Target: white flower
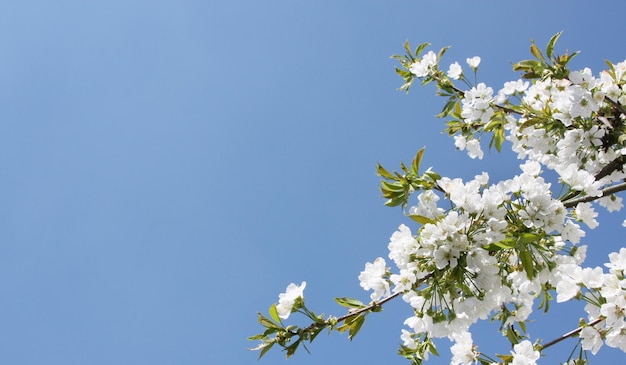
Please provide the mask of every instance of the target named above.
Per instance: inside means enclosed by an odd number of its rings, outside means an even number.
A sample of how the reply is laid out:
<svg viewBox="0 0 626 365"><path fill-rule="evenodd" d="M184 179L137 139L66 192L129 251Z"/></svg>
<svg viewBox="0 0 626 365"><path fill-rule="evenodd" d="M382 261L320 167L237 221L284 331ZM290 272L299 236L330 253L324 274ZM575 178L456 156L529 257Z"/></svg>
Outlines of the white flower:
<svg viewBox="0 0 626 365"><path fill-rule="evenodd" d="M477 158L482 159L484 155L484 153L481 148L479 139L472 139L468 141L463 135L455 135L454 138L455 142L455 146L461 151L467 149L468 156L473 159Z"/></svg>
<svg viewBox="0 0 626 365"><path fill-rule="evenodd" d="M505 95L512 95L516 92L520 93L525 91L529 86L529 82L528 81L517 80L517 81L504 82L504 87L499 91Z"/></svg>
<svg viewBox="0 0 626 365"><path fill-rule="evenodd" d="M413 285L417 280L415 273L411 270L405 269L401 269L399 274L392 274L390 277L391 282L395 285L394 289L394 293L407 291L411 289Z"/></svg>
<svg viewBox="0 0 626 365"><path fill-rule="evenodd" d="M539 360L540 355L539 351L534 350L533 346L531 342L526 340L519 343L514 346L514 351L512 351L513 359L512 365L535 365L538 358Z"/></svg>
<svg viewBox="0 0 626 365"><path fill-rule="evenodd" d="M621 197L618 197L614 195L609 195L611 196L605 196L598 200L599 205L607 209L607 211L612 212L621 210L623 207L623 201Z"/></svg>
<svg viewBox="0 0 626 365"><path fill-rule="evenodd" d="M447 73L448 76L453 79L456 80L460 79L463 73L462 67L460 66L458 62L454 62L456 63L451 64Z"/></svg>
<svg viewBox="0 0 626 365"><path fill-rule="evenodd" d="M475 139L466 142L466 147L468 151L468 154L470 158L475 159L475 158L482 159L484 155L480 145L479 140Z"/></svg>
<svg viewBox="0 0 626 365"><path fill-rule="evenodd" d="M590 202L583 202L585 203L580 203L576 206L575 211L576 216L578 220L584 222L588 227L592 229L596 228L600 224L594 219L599 215L594 210Z"/></svg>
<svg viewBox="0 0 626 365"><path fill-rule="evenodd" d="M427 76L432 69L437 63L437 56L433 51L429 51L422 59L415 62L410 66L409 71L418 77L423 77Z"/></svg>
<svg viewBox="0 0 626 365"><path fill-rule="evenodd" d="M569 300L575 296L579 293L579 287L577 281L573 279L568 276L562 276L558 282L556 287L557 295L557 303L561 303Z"/></svg>
<svg viewBox="0 0 626 365"><path fill-rule="evenodd" d="M461 115L467 124L476 121L480 121L484 123L488 122L494 113L491 103L493 100L493 89L487 86L483 83L479 83L477 86L465 92L462 101L462 111Z"/></svg>
<svg viewBox="0 0 626 365"><path fill-rule="evenodd" d="M471 333L467 332L463 332L461 333L452 335L452 339L456 342L450 349L453 355L451 360L450 365L470 365L476 363L479 355L479 353L475 351L472 338Z"/></svg>
<svg viewBox="0 0 626 365"><path fill-rule="evenodd" d="M406 268L410 260L410 256L414 254L418 247L417 243L414 237L412 236L410 228L403 224L401 224L396 232L394 232L390 238L390 241L388 245L389 257L400 269Z"/></svg>
<svg viewBox="0 0 626 365"><path fill-rule="evenodd" d="M585 350L590 350L595 356L603 344L603 341L601 335L594 327L589 326L584 328L583 328L579 335L582 340L582 348Z"/></svg>
<svg viewBox="0 0 626 365"><path fill-rule="evenodd" d="M385 280L386 270L386 263L384 259L379 257L372 263L366 263L365 270L361 272L358 278L360 281L360 286L366 290L374 290L370 297L372 301L376 301L382 298L382 297L390 295L389 283Z"/></svg>
<svg viewBox="0 0 626 365"><path fill-rule="evenodd" d="M417 344L413 338L412 337L412 333L402 328L402 332L401 339L403 342L403 346L404 346L412 350L414 350L417 348Z"/></svg>
<svg viewBox="0 0 626 365"><path fill-rule="evenodd" d="M472 68L475 70L477 69L481 61L481 58L478 56L474 56L476 57L468 58L466 60L467 64Z"/></svg>
<svg viewBox="0 0 626 365"><path fill-rule="evenodd" d="M289 284L287 288L286 287L286 292L279 295L279 302L276 307L279 317L283 319L287 319L292 311L293 306L296 300L303 297L303 291L306 287L306 283L304 280L299 287L293 283Z"/></svg>
<svg viewBox="0 0 626 365"><path fill-rule="evenodd" d="M621 248L619 253L614 252L609 254L610 263L604 265L609 268L612 272L626 272L626 248Z"/></svg>

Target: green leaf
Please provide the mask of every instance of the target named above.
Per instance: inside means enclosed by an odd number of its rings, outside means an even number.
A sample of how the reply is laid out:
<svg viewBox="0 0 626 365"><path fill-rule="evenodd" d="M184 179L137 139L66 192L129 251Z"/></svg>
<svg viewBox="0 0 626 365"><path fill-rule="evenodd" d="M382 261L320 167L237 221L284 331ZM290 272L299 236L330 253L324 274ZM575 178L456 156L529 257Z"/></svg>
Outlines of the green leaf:
<svg viewBox="0 0 626 365"><path fill-rule="evenodd" d="M532 253L528 250L526 249L522 249L524 250L520 250L519 255L521 262L522 260L522 265L526 274L529 279L533 279L535 277L534 266L534 262Z"/></svg>
<svg viewBox="0 0 626 365"><path fill-rule="evenodd" d="M430 46L430 43L426 42L421 44L416 48L415 52L415 56L419 58L419 57L422 52L426 47ZM406 45L408 46L408 42ZM409 52L410 54L410 51Z"/></svg>
<svg viewBox="0 0 626 365"><path fill-rule="evenodd" d="M441 178L441 176L437 173L433 171L426 171L424 175L428 176L431 180L436 181L440 180Z"/></svg>
<svg viewBox="0 0 626 365"><path fill-rule="evenodd" d="M561 35L562 33L562 31L556 34L550 39L546 48L546 54L548 58L552 58L553 50L554 50L554 46Z"/></svg>
<svg viewBox="0 0 626 365"><path fill-rule="evenodd" d="M349 338L351 341L354 337L360 330L362 326L365 321L365 317L364 315L360 315L355 318L355 320L351 322L349 333Z"/></svg>
<svg viewBox="0 0 626 365"><path fill-rule="evenodd" d="M261 340L267 337L265 334L259 334L252 336L247 338L247 339L252 341L257 340Z"/></svg>
<svg viewBox="0 0 626 365"><path fill-rule="evenodd" d="M507 364L512 362L514 356L510 355L497 354L496 356L503 360L504 363Z"/></svg>
<svg viewBox="0 0 626 365"><path fill-rule="evenodd" d="M563 56L565 61L561 64L565 65L571 61L575 56L579 54L579 52L577 51L575 52L574 52L570 55L569 56L565 55Z"/></svg>
<svg viewBox="0 0 626 365"><path fill-rule="evenodd" d="M483 247L483 248L491 252L495 252L507 249L515 248L515 244L512 240L508 239L502 241L489 243L491 244L484 246Z"/></svg>
<svg viewBox="0 0 626 365"><path fill-rule="evenodd" d="M276 304L275 302L269 309L269 313L272 319L276 320L275 321L280 323L281 321L277 311Z"/></svg>
<svg viewBox="0 0 626 365"><path fill-rule="evenodd" d="M510 342L514 345L519 343L519 336L514 329L513 326L509 326L507 329L507 331L506 335Z"/></svg>
<svg viewBox="0 0 626 365"><path fill-rule="evenodd" d="M537 59L542 61L545 62L545 59L542 53L533 41L531 44L530 50L531 52Z"/></svg>
<svg viewBox="0 0 626 365"><path fill-rule="evenodd" d="M423 224L421 225L430 224L428 223L432 224L436 223L436 220L423 216L419 215L408 215L409 217L418 223Z"/></svg>
<svg viewBox="0 0 626 365"><path fill-rule="evenodd" d="M501 152L502 144L504 143L505 139L504 128L502 127L498 127L493 129L493 135L491 140L489 144L489 149L493 145L499 153Z"/></svg>
<svg viewBox="0 0 626 365"><path fill-rule="evenodd" d="M258 322L263 326L267 328L273 328L280 329L282 328L279 324L274 322L260 313L258 313Z"/></svg>
<svg viewBox="0 0 626 365"><path fill-rule="evenodd" d="M439 51L437 56L437 60L441 60L441 59L445 53L450 47L451 46L448 46L444 47Z"/></svg>
<svg viewBox="0 0 626 365"><path fill-rule="evenodd" d="M405 200L404 195L400 195L391 199L388 199L384 204L391 207L397 206L405 203Z"/></svg>
<svg viewBox="0 0 626 365"><path fill-rule="evenodd" d="M436 356L440 356L434 344L430 338L428 341L428 346L430 353L431 353Z"/></svg>
<svg viewBox="0 0 626 365"><path fill-rule="evenodd" d="M312 342L321 332L324 328L325 327L320 327L314 331L311 335L309 341L310 342ZM305 347L306 349L306 346ZM308 349L307 350L308 352Z"/></svg>
<svg viewBox="0 0 626 365"><path fill-rule="evenodd" d="M339 298L334 298L334 299L339 305L350 308L362 308L366 306L366 305L359 300L353 298L341 297Z"/></svg>
<svg viewBox="0 0 626 365"><path fill-rule="evenodd" d="M615 75L614 65L608 60L604 60L605 64L606 63L609 70L609 74L615 79L616 76ZM619 80L615 80L618 82L619 82Z"/></svg>
<svg viewBox="0 0 626 365"><path fill-rule="evenodd" d="M412 171L415 176L419 175L419 173L418 173L421 162L425 148L426 147L422 147L417 153L415 157L412 162Z"/></svg>
<svg viewBox="0 0 626 365"><path fill-rule="evenodd" d="M412 53L409 42L407 39L404 44L404 47L407 53L410 57L412 57Z"/></svg>
<svg viewBox="0 0 626 365"><path fill-rule="evenodd" d="M301 341L301 338L297 339L292 345L285 347L285 349L287 352L286 357L289 358L294 354Z"/></svg>
<svg viewBox="0 0 626 365"><path fill-rule="evenodd" d="M452 96L445 105L442 110L441 113L437 114L436 117L441 118L443 118L450 114L451 111L455 108L455 104L458 102L456 96Z"/></svg>
<svg viewBox="0 0 626 365"><path fill-rule="evenodd" d="M403 162L400 162L400 167L402 171L406 174L410 173L409 172L409 171L406 166L405 166Z"/></svg>
<svg viewBox="0 0 626 365"><path fill-rule="evenodd" d="M524 233L518 238L518 242L523 245L525 245L533 243L538 241L540 236L538 234L530 233Z"/></svg>
<svg viewBox="0 0 626 365"><path fill-rule="evenodd" d="M516 71L527 71L534 70L539 67L540 67L540 63L538 61L534 60L524 60L517 63L513 64L513 70Z"/></svg>
<svg viewBox="0 0 626 365"><path fill-rule="evenodd" d="M406 70L398 68L395 68L397 74L401 76L404 79L408 79L406 78L410 77L410 72Z"/></svg>
<svg viewBox="0 0 626 365"><path fill-rule="evenodd" d="M377 167L376 167L378 175L384 178L390 179L391 180L395 180L395 176L390 173L379 163L377 163Z"/></svg>
<svg viewBox="0 0 626 365"><path fill-rule="evenodd" d="M402 184L394 182L390 182L382 181L381 182L382 189L393 192L400 192L404 190Z"/></svg>
<svg viewBox="0 0 626 365"><path fill-rule="evenodd" d="M263 346L258 359L261 359L265 354L266 353L270 350L275 343L275 342L271 341L273 342L263 343L267 345Z"/></svg>

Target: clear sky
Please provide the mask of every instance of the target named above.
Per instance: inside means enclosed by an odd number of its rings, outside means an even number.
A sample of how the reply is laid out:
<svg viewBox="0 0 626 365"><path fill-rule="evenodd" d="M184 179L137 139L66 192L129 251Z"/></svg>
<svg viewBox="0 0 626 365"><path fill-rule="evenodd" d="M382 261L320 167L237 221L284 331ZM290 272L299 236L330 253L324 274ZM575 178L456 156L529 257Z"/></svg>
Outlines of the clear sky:
<svg viewBox="0 0 626 365"><path fill-rule="evenodd" d="M616 1L573 2L551 1L297 1L194 1L190 0L24 1L4 2L0 10L0 364L154 364L407 364L396 352L403 320L411 314L405 303L391 303L383 312L371 316L352 343L339 334L321 335L309 349L286 362L283 353L274 350L259 362L246 338L260 331L255 312L266 311L290 282L308 281L305 297L312 310L339 315L345 312L331 300L336 296L368 297L356 279L366 262L387 254L387 240L400 223L408 223L399 209L385 208L377 190L376 161L392 168L401 160L409 161L419 148L427 146L424 164L447 176L469 178L485 170L495 179L519 173L511 155L488 154L483 162L469 160L464 153L454 152L453 141L441 134L443 123L433 117L443 105L432 87L414 87L408 96L396 90L401 84L389 55L401 53L404 41L433 43L434 50L450 45L444 65L476 55L483 57L478 79L497 88L516 77L509 63L527 58L530 38L543 46L552 34L564 30L558 50L582 50L573 67L589 66L597 74L606 58L615 62L626 59L622 15L626 5ZM585 239L590 246L590 266L606 261L606 254L624 245L619 225L625 215L602 212L601 226ZM556 307L551 317L538 316L530 334L549 340L575 327L584 313L579 305ZM476 339L480 348L507 353L496 330L481 327ZM548 350L548 364L563 360L575 341ZM624 358L622 354L604 347L596 364ZM444 342L432 364L448 364L450 356Z"/></svg>

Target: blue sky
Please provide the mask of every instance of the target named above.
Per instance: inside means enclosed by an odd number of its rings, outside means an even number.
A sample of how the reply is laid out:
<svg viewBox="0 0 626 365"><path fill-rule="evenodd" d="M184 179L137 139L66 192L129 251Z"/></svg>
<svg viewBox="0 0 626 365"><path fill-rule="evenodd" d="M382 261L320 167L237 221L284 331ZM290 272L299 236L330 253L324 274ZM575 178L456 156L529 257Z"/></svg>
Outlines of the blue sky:
<svg viewBox="0 0 626 365"><path fill-rule="evenodd" d="M396 90L401 84L389 55L401 52L404 41L433 43L433 49L451 45L444 64L476 55L483 57L478 79L496 87L515 78L509 63L527 58L530 38L542 45L556 32L564 30L558 49L582 50L573 67L590 66L597 74L606 58L615 62L625 60L623 25L609 18L626 10L626 5L608 1L572 3L531 1L516 6L514 2L328 1L99 1L22 1L2 4L0 23L0 364L307 364L334 363L406 364L396 353L403 320L411 313L402 303L391 303L384 312L371 316L352 344L342 335L320 336L310 349L285 362L283 353L274 351L258 362L247 337L260 331L255 312L266 311L290 282L307 281L306 301L314 311L342 315L332 296L368 297L356 280L366 261L387 255L388 238L400 223L408 223L399 209L385 208L377 190L376 161L394 168L400 160L409 161L419 148L427 146L424 164L447 176L469 178L485 170L494 178L508 178L519 171L510 155L489 155L480 163L454 151L453 142L440 133L444 124L433 117L442 106L432 87L414 87L408 96ZM591 247L589 264L603 263L608 253L622 246L621 213L609 216L604 211L602 225L585 240ZM530 333L549 340L572 328L585 313L576 305L555 310L551 317L540 317ZM479 328L478 345L485 349L500 341L495 329ZM548 352L552 364L571 349L571 342ZM444 344L431 364L448 364L450 355ZM603 347L598 363L624 357ZM493 351L508 352L507 348L493 347Z"/></svg>

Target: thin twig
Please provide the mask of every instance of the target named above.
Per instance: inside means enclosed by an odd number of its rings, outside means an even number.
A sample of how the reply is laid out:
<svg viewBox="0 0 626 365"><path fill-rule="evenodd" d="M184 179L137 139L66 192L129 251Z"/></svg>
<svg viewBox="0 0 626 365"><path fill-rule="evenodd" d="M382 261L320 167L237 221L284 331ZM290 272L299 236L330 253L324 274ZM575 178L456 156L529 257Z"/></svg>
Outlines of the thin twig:
<svg viewBox="0 0 626 365"><path fill-rule="evenodd" d="M607 97L605 97L605 101L606 101L617 109L621 114L626 115L626 111L620 103L614 101Z"/></svg>
<svg viewBox="0 0 626 365"><path fill-rule="evenodd" d="M359 315L366 312L371 311L375 308L380 306L403 294L403 292L397 292L386 297L379 301L372 302L372 303L366 306L350 312L344 315L337 318L335 323L338 323ZM328 326L328 321L322 322L315 322L310 325L304 329L305 332L321 327ZM418 286L424 283L425 281L434 276L434 272L428 274L418 282ZM298 333L295 331L290 331L294 336Z"/></svg>
<svg viewBox="0 0 626 365"><path fill-rule="evenodd" d="M602 190L602 196L585 196L568 200L563 203L566 208L570 208L574 207L580 203L593 201L613 194L622 191L626 190L626 181L621 183L617 184Z"/></svg>
<svg viewBox="0 0 626 365"><path fill-rule="evenodd" d="M618 169L623 169L624 164L626 161L626 157L624 156L619 156L604 167L601 169L602 170L595 175L594 176L596 180L598 180L604 177L609 175Z"/></svg>
<svg viewBox="0 0 626 365"><path fill-rule="evenodd" d="M367 306L351 312L347 314L337 318L337 322L340 322L365 312L370 311L377 307L382 305L404 293L402 292L397 292L379 301L373 302ZM419 286L424 282L434 276L434 272L427 274L424 278L419 280L418 285Z"/></svg>
<svg viewBox="0 0 626 365"><path fill-rule="evenodd" d="M604 318L599 318L583 326L581 326L565 334L560 337L540 346L540 350L543 350L556 344L562 341L579 333L586 327L590 326L594 326L604 320Z"/></svg>

